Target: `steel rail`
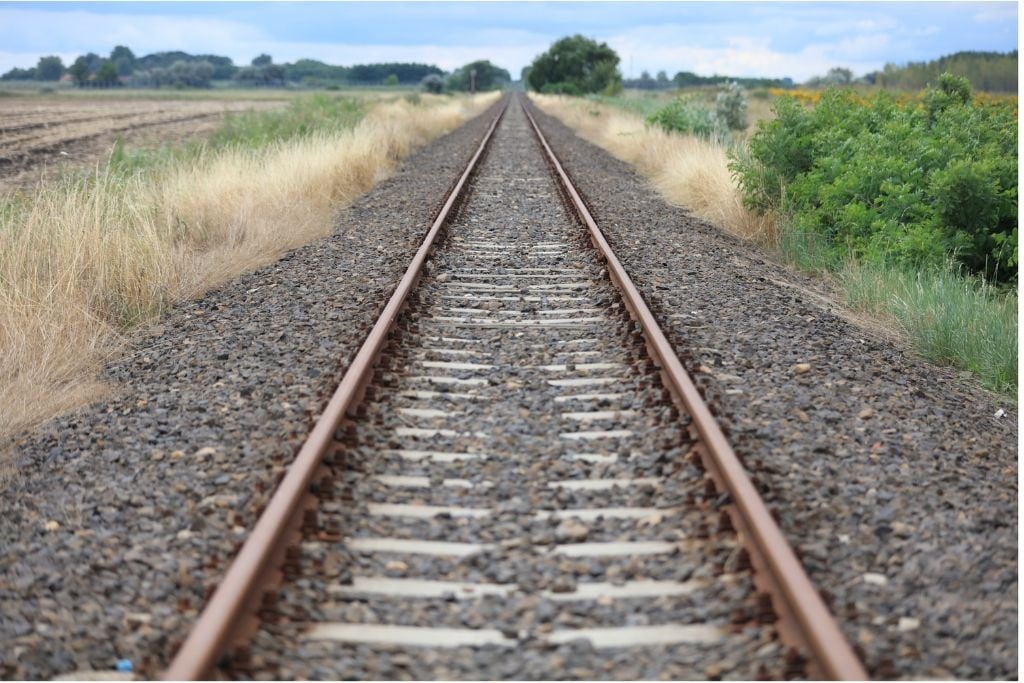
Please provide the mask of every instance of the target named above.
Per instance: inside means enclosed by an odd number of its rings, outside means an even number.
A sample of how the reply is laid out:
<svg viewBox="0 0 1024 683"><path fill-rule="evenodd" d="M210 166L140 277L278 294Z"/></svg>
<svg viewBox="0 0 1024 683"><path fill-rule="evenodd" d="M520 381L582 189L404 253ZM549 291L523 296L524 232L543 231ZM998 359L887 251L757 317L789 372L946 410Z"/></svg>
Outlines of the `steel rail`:
<svg viewBox="0 0 1024 683"><path fill-rule="evenodd" d="M277 571L275 565L283 553L283 545L291 532L295 530L312 482L327 452L336 444L334 436L346 413L360 398L372 374L375 359L387 343L388 335L406 300L417 284L423 267L437 238L462 196L508 105L506 99L437 216L383 311L363 343L321 416L317 421L264 511L164 675L164 680L198 680L206 677L218 660L246 629L245 618L258 607L262 585L268 574Z"/></svg>
<svg viewBox="0 0 1024 683"><path fill-rule="evenodd" d="M679 408L689 415L703 446L698 451L720 490L727 491L731 497L730 511L737 531L751 551L751 560L765 590L771 594L783 636L809 653L812 674L824 679L843 680L866 680L868 676L748 476L720 427L631 279L612 249L525 103L520 98L520 103L555 175L578 217L588 229L592 241L606 265L613 281L620 290L634 318L640 325L653 359L660 364L662 376Z"/></svg>

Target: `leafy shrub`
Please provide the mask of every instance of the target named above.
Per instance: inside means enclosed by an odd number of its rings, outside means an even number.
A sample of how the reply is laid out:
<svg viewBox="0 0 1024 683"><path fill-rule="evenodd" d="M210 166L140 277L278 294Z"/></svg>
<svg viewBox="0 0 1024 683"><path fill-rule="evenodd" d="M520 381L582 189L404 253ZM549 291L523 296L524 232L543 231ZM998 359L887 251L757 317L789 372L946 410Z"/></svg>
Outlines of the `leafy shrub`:
<svg viewBox="0 0 1024 683"><path fill-rule="evenodd" d="M971 272L1002 282L1017 281L1017 124L1013 105L977 104L972 100L969 85L960 78L943 77L938 88L926 93L922 105L912 102L902 105L885 92L866 99L847 90L827 90L811 111L792 98L782 97L775 106L776 119L762 122L746 153L734 155L730 167L743 191L746 205L762 213L777 212L788 215L793 230L804 235L794 241L825 246L833 267L851 255L873 262L917 267L942 264L949 255Z"/></svg>
<svg viewBox="0 0 1024 683"><path fill-rule="evenodd" d="M582 89L576 84L569 82L550 82L545 84L539 89L542 94L581 96L584 94Z"/></svg>
<svg viewBox="0 0 1024 683"><path fill-rule="evenodd" d="M441 76L434 74L429 74L421 80L420 85L425 92L436 94L442 93L444 86L444 81Z"/></svg>
<svg viewBox="0 0 1024 683"><path fill-rule="evenodd" d="M649 116L646 120L648 124L658 126L667 131L725 142L729 136L728 127L717 115L692 98L682 96L674 99L667 105Z"/></svg>
<svg viewBox="0 0 1024 683"><path fill-rule="evenodd" d="M744 130L749 125L747 119L747 90L735 82L728 82L724 90L716 96L716 115L732 130Z"/></svg>

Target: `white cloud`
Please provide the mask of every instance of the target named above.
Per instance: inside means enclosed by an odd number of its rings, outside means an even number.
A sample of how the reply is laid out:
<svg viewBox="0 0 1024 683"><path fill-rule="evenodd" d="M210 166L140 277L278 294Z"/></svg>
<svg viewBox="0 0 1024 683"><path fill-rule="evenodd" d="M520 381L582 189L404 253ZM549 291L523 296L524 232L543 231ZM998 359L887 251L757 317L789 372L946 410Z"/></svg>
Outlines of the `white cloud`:
<svg viewBox="0 0 1024 683"><path fill-rule="evenodd" d="M990 5L984 10L975 14L973 18L976 23L1011 22L1016 23L1018 10L1016 3L1004 3L997 5Z"/></svg>
<svg viewBox="0 0 1024 683"><path fill-rule="evenodd" d="M859 74L881 68L885 61L881 59L866 59L863 55L880 52L889 44L889 36L885 34L852 36L839 41L809 44L795 52L786 52L772 48L770 39L766 37L739 36L726 39L717 45L699 45L689 40L665 39L671 36L686 35L684 26L662 26L650 31L646 26L626 31L609 39L609 44L618 51L623 60L624 72L628 71L630 54L643 59L643 63L636 63L634 67L635 75L639 75L641 68L653 72L664 69L671 74L677 71L689 71L705 75L717 74L754 77L790 77L797 81L824 74L831 67L844 66Z"/></svg>

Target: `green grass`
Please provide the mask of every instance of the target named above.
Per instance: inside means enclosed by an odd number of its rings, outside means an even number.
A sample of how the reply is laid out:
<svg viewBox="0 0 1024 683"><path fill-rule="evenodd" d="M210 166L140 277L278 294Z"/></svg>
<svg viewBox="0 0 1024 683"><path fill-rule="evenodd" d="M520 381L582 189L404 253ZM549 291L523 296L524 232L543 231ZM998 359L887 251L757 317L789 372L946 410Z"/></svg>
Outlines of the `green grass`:
<svg viewBox="0 0 1024 683"><path fill-rule="evenodd" d="M822 275L832 272L848 305L855 310L868 312L894 321L921 356L934 363L974 372L986 387L1013 396L1017 393L1018 324L1016 287L994 286L979 277L966 274L954 264L919 268L881 263L871 263L851 257L838 261L835 250L821 236L789 226L781 228L777 250L782 259L802 270Z"/></svg>
<svg viewBox="0 0 1024 683"><path fill-rule="evenodd" d="M368 106L365 99L343 95L314 94L292 100L286 108L280 111L260 112L227 113L223 125L210 137L208 144L215 148L230 145L242 145L256 147L275 141L283 141L312 134L318 131L336 130L353 126L365 115Z"/></svg>
<svg viewBox="0 0 1024 683"><path fill-rule="evenodd" d="M334 94L314 94L296 98L281 110L226 113L222 125L206 140L193 140L154 147L128 147L119 138L115 143L104 167L105 172L125 177L142 172L152 173L179 164L194 161L204 154L228 147L257 149L272 143L286 141L321 132L351 128L363 118L370 105L366 99ZM86 169L71 172L72 175L91 175L94 171Z"/></svg>
<svg viewBox="0 0 1024 683"><path fill-rule="evenodd" d="M837 273L848 303L855 309L893 318L907 334L915 349L924 357L936 363L972 371L989 388L1016 396L1017 387L1018 349L1018 299L1015 291L996 288L975 277L966 277L948 267L914 271L850 261Z"/></svg>

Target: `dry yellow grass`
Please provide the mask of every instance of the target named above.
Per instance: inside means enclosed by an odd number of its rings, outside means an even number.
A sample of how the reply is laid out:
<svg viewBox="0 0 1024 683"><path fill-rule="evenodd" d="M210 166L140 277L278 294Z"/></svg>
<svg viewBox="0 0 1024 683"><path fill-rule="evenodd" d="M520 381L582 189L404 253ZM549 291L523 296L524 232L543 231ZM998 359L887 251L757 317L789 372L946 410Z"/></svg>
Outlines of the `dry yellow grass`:
<svg viewBox="0 0 1024 683"><path fill-rule="evenodd" d="M583 137L633 166L646 177L666 201L689 210L695 215L735 235L762 243L773 243L776 238L774 221L746 209L743 205L741 192L729 172L727 149L720 144L694 137L668 133L656 127L647 126L641 116L612 107L577 98L531 94L531 98L547 113L555 116L574 129Z"/></svg>
<svg viewBox="0 0 1024 683"><path fill-rule="evenodd" d="M453 129L496 99L494 93L456 100L424 97L418 105L402 100L378 104L353 128L270 145L256 150L229 148L205 155L186 165L129 177L67 180L0 204L0 442L59 413L94 399L105 390L96 377L103 362L122 349L124 329L156 316L170 304L195 295L242 272L273 260L283 252L330 233L337 210L393 171L398 161L422 144Z"/></svg>

